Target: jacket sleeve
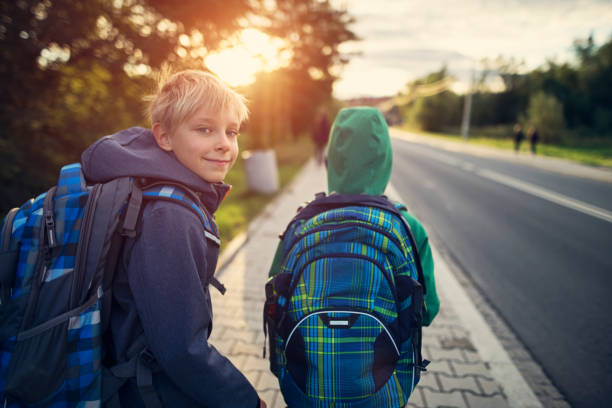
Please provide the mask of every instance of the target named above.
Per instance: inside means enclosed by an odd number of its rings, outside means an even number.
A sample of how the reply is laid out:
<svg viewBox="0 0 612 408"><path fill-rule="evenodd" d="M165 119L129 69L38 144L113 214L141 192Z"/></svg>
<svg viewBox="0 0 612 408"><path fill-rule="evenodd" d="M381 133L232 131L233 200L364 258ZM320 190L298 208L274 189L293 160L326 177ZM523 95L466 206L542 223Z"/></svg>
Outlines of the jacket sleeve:
<svg viewBox="0 0 612 408"><path fill-rule="evenodd" d="M429 326L438 312L440 304L436 289L434 274L434 262L427 234L421 223L414 217L406 211L401 211L406 219L410 227L416 242L418 252L421 262L424 278L426 290L425 297L425 309L423 315L423 326Z"/></svg>
<svg viewBox="0 0 612 408"><path fill-rule="evenodd" d="M280 273L280 271L282 259L281 260L282 254L282 252L283 242L281 238L277 246L272 264L269 270L268 277L269 278L273 277L279 273Z"/></svg>
<svg viewBox="0 0 612 408"><path fill-rule="evenodd" d="M209 290L205 286L207 245L201 224L196 215L176 204L159 202L146 207L142 219L140 236L133 245L128 267L128 278L147 343L158 363L172 381L187 395L206 406L241 407L256 407L259 403L258 395L249 382L227 358L223 356L207 341L212 315Z"/></svg>

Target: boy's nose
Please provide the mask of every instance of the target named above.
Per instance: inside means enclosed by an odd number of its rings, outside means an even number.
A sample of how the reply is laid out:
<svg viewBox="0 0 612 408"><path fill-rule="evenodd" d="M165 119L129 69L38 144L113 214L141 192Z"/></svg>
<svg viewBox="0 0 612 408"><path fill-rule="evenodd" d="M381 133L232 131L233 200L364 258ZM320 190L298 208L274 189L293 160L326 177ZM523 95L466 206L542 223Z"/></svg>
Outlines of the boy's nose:
<svg viewBox="0 0 612 408"><path fill-rule="evenodd" d="M230 142L228 137L224 134L219 134L221 135L217 138L217 142L216 149L219 150L225 151L230 149Z"/></svg>

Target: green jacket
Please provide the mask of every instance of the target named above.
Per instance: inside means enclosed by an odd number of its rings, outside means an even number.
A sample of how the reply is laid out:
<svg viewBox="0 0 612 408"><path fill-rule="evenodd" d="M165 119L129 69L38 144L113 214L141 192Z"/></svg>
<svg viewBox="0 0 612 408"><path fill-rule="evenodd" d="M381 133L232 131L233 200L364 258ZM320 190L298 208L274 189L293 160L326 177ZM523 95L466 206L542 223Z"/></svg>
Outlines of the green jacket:
<svg viewBox="0 0 612 408"><path fill-rule="evenodd" d="M377 109L362 107L342 109L339 113L332 127L328 151L327 169L328 193L335 192L345 194L359 194L363 193L376 196L384 194L391 175L392 163L392 149L387 125L382 115ZM433 258L426 231L418 220L407 212L402 211L413 233L421 261L426 288L423 324L428 326L439 311L439 301L435 287ZM282 241L278 246L268 276L274 276L280 272Z"/></svg>

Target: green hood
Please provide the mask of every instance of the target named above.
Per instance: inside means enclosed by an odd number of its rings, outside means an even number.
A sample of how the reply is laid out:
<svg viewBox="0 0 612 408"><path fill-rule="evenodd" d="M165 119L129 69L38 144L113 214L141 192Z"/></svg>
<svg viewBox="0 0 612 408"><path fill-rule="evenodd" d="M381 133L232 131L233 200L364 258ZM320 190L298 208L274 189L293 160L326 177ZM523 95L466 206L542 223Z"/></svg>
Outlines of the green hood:
<svg viewBox="0 0 612 408"><path fill-rule="evenodd" d="M389 181L392 167L392 151L388 129L386 122L379 110L367 107L346 108L339 112L332 127L328 150L327 169L328 187L329 193L334 192L348 194L360 194L379 195L383 194Z"/></svg>

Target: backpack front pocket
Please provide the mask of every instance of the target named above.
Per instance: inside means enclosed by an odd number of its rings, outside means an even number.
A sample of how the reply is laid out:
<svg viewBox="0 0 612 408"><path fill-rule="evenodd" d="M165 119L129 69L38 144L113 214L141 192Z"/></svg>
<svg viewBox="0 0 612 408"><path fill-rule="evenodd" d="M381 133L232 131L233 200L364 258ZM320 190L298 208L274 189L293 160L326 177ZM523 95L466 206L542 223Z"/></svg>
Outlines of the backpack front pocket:
<svg viewBox="0 0 612 408"><path fill-rule="evenodd" d="M51 395L60 388L65 378L67 349L67 336L68 320L48 329L37 335L18 340L13 351L7 373L6 394L9 401L15 400L31 404L42 400Z"/></svg>
<svg viewBox="0 0 612 408"><path fill-rule="evenodd" d="M367 312L335 309L314 312L303 317L294 327L287 338L285 353L287 370L297 385L307 396L319 399L334 401L368 398L384 385L392 375L400 354L397 343L385 325L377 317Z"/></svg>
<svg viewBox="0 0 612 408"><path fill-rule="evenodd" d="M93 401L98 397L94 394L100 389L101 371L101 333L100 310L101 302L97 293L83 305L18 334L11 354L6 376L6 384L5 395L8 401L16 401L43 406L50 406L59 401Z"/></svg>

